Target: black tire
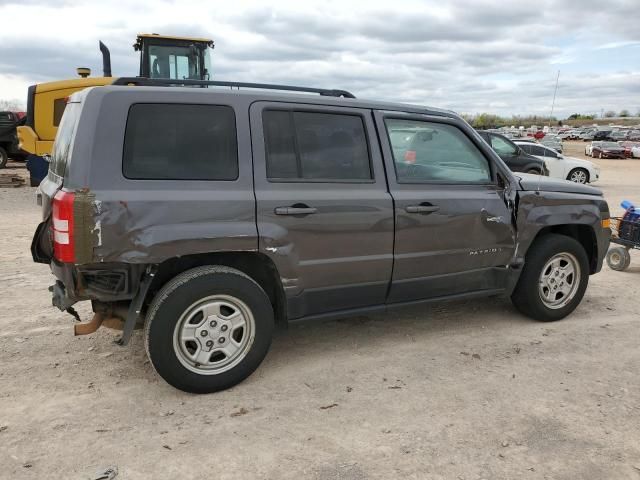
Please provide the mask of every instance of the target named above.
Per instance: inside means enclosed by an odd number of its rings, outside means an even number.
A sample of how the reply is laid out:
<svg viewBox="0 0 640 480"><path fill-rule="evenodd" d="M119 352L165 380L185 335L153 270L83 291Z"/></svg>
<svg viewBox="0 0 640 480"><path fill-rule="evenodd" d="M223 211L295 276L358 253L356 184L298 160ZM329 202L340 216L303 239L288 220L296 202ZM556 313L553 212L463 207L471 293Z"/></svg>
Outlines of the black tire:
<svg viewBox="0 0 640 480"><path fill-rule="evenodd" d="M0 147L0 169L5 168L8 161L8 156L7 152L4 148Z"/></svg>
<svg viewBox="0 0 640 480"><path fill-rule="evenodd" d="M586 169L580 168L575 168L569 172L568 177L567 175L567 180L571 181L575 183L586 184L590 182L590 177L589 173ZM577 173L580 172L584 174L584 181L575 180L573 179L574 173Z"/></svg>
<svg viewBox="0 0 640 480"><path fill-rule="evenodd" d="M540 170L533 168L529 168L526 173L531 174L539 175L541 174Z"/></svg>
<svg viewBox="0 0 640 480"><path fill-rule="evenodd" d="M631 257L628 249L624 247L620 246L615 246L610 249L607 253L606 257L606 261L609 267L613 270L618 271L622 271L626 270L629 266L631 262Z"/></svg>
<svg viewBox="0 0 640 480"><path fill-rule="evenodd" d="M190 393L211 393L229 388L239 383L253 373L263 360L270 348L274 324L274 315L272 306L268 297L261 287L247 275L235 269L222 266L203 266L186 271L172 279L157 293L148 309L144 331L145 346L151 363L157 372L163 379L176 388ZM224 295L241 301L249 309L254 321L253 326L253 337L241 359L228 370L218 373L197 373L186 367L179 358L180 352L176 352L174 333L178 327L178 321L193 304L213 295Z"/></svg>
<svg viewBox="0 0 640 480"><path fill-rule="evenodd" d="M516 287L511 297L513 305L522 313L534 319L541 321L554 321L562 319L574 311L582 299L587 287L589 275L589 263L587 255L581 244L571 237L555 234L547 234L536 240L531 246L525 257L525 265ZM576 277L579 282L573 295L567 304L558 308L551 308L544 303L539 292L539 284L543 269L549 260L557 254L567 254L571 255L577 262L580 272Z"/></svg>

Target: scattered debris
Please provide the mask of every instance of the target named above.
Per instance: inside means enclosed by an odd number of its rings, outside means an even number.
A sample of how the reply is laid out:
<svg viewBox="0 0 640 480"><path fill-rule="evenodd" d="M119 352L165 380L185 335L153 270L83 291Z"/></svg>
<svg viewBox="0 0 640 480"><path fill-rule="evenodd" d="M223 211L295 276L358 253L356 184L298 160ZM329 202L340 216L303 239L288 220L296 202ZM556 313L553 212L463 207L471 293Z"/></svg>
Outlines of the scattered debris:
<svg viewBox="0 0 640 480"><path fill-rule="evenodd" d="M389 389L401 389L402 387L403 386L396 385L387 387Z"/></svg>
<svg viewBox="0 0 640 480"><path fill-rule="evenodd" d="M164 448L168 450L172 450L172 448L168 445L164 444L166 445L163 445L163 449Z"/></svg>
<svg viewBox="0 0 640 480"><path fill-rule="evenodd" d="M318 407L322 410L325 410L336 407L339 405L336 403L334 403L326 406L324 406Z"/></svg>
<svg viewBox="0 0 640 480"><path fill-rule="evenodd" d="M6 425L0 425L0 432L2 432L8 429L8 426Z"/></svg>
<svg viewBox="0 0 640 480"><path fill-rule="evenodd" d="M115 466L111 466L106 469L106 470L98 472L93 478L92 480L111 480L115 478L118 474L118 468Z"/></svg>
<svg viewBox="0 0 640 480"><path fill-rule="evenodd" d="M91 352L95 350L95 346L90 346L88 349L89 352Z"/></svg>
<svg viewBox="0 0 640 480"><path fill-rule="evenodd" d="M162 417L165 417L174 415L175 411L173 410L169 410L169 411L162 413L161 414Z"/></svg>
<svg viewBox="0 0 640 480"><path fill-rule="evenodd" d="M17 337L13 340L17 343L23 343L27 340L26 339L21 337Z"/></svg>
<svg viewBox="0 0 640 480"><path fill-rule="evenodd" d="M609 323L602 325L601 324L600 328L607 328L611 326L611 324L607 324Z"/></svg>
<svg viewBox="0 0 640 480"><path fill-rule="evenodd" d="M384 429L383 428L382 433L387 434L391 433L391 430L389 429Z"/></svg>
<svg viewBox="0 0 640 480"><path fill-rule="evenodd" d="M95 432L100 433L106 433L112 431L109 429L96 429Z"/></svg>
<svg viewBox="0 0 640 480"><path fill-rule="evenodd" d="M501 443L502 447L506 448L507 447L509 446L509 442L505 440L506 441L504 441Z"/></svg>
<svg viewBox="0 0 640 480"><path fill-rule="evenodd" d="M461 351L460 354L465 356L469 356L470 354L470 353L465 351Z"/></svg>
<svg viewBox="0 0 640 480"><path fill-rule="evenodd" d="M16 174L6 173L2 173L0 176L0 188L14 188L21 187L25 185L25 180L20 176Z"/></svg>
<svg viewBox="0 0 640 480"><path fill-rule="evenodd" d="M472 356L472 358L480 360L478 359L481 359L480 355L476 353L475 352Z"/></svg>
<svg viewBox="0 0 640 480"><path fill-rule="evenodd" d="M245 408L243 407L238 410L230 414L230 417L237 417L245 415L250 412Z"/></svg>
<svg viewBox="0 0 640 480"><path fill-rule="evenodd" d="M30 462L26 462L22 464L23 468L32 468L33 466L34 465Z"/></svg>
<svg viewBox="0 0 640 480"><path fill-rule="evenodd" d="M346 389L347 393L353 392L351 391L353 390L351 386L347 386Z"/></svg>

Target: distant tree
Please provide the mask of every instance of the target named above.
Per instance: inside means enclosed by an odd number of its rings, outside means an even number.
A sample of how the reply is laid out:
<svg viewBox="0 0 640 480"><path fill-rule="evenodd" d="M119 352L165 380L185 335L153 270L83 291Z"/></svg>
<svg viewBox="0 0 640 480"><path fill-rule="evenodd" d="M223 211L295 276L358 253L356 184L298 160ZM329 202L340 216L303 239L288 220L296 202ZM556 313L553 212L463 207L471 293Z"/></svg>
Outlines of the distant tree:
<svg viewBox="0 0 640 480"><path fill-rule="evenodd" d="M624 109L619 112L619 117L628 117L630 116L630 112L626 109Z"/></svg>
<svg viewBox="0 0 640 480"><path fill-rule="evenodd" d="M616 112L609 110L604 113L604 117L607 118L611 118L616 116Z"/></svg>

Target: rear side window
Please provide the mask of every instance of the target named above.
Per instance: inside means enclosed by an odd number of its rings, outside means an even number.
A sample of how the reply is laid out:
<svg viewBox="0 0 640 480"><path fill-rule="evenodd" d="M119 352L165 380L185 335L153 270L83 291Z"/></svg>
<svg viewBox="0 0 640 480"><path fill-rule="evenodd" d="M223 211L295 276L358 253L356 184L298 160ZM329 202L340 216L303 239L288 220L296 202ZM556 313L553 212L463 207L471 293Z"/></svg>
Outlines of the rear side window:
<svg viewBox="0 0 640 480"><path fill-rule="evenodd" d="M517 155L517 150L514 144L498 136L492 135L491 138L491 145L494 150L499 154L510 155Z"/></svg>
<svg viewBox="0 0 640 480"><path fill-rule="evenodd" d="M136 104L131 106L126 127L123 158L123 172L125 177L130 179L185 180L234 180L238 178L238 161L235 116L233 109L228 106L172 104Z"/></svg>
<svg viewBox="0 0 640 480"><path fill-rule="evenodd" d="M66 107L56 134L55 140L53 146L49 170L60 177L64 177L66 168L70 157L73 140L80 116L81 108L81 103L69 103Z"/></svg>
<svg viewBox="0 0 640 480"><path fill-rule="evenodd" d="M311 112L274 110L265 110L263 116L268 178L274 180L301 180L364 181L372 179L367 140L362 117L357 115Z"/></svg>

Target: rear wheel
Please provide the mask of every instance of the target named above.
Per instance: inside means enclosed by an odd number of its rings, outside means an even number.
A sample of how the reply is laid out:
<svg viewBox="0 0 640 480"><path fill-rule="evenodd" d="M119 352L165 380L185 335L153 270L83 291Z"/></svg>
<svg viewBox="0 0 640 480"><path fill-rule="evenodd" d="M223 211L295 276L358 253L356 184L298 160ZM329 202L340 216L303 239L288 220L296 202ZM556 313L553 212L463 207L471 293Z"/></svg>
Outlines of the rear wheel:
<svg viewBox="0 0 640 480"><path fill-rule="evenodd" d="M528 172L525 173L539 175L542 173L538 170L533 168L526 171Z"/></svg>
<svg viewBox="0 0 640 480"><path fill-rule="evenodd" d="M527 253L524 268L517 285L511 297L514 305L523 314L540 321L552 321L561 319L573 312L583 298L588 283L589 269L589 262L585 251L581 244L571 237L555 234L548 234L536 240Z"/></svg>
<svg viewBox="0 0 640 480"><path fill-rule="evenodd" d="M7 152L4 148L0 147L0 168L5 168L6 165L8 161L8 156Z"/></svg>
<svg viewBox="0 0 640 480"><path fill-rule="evenodd" d="M185 272L177 276L161 289L149 307L145 328L145 343L150 361L160 376L173 386L184 391L196 393L210 393L228 388L244 380L260 365L270 346L274 322L273 310L268 297L257 283L240 271L222 266L203 266Z"/></svg>
<svg viewBox="0 0 640 480"><path fill-rule="evenodd" d="M576 183L585 184L589 182L589 174L587 170L581 168L577 168L569 172L568 178L566 179Z"/></svg>
<svg viewBox="0 0 640 480"><path fill-rule="evenodd" d="M631 257L628 249L621 246L617 246L612 248L607 252L606 259L608 266L612 269L618 271L622 271L626 270L629 266L631 262Z"/></svg>

